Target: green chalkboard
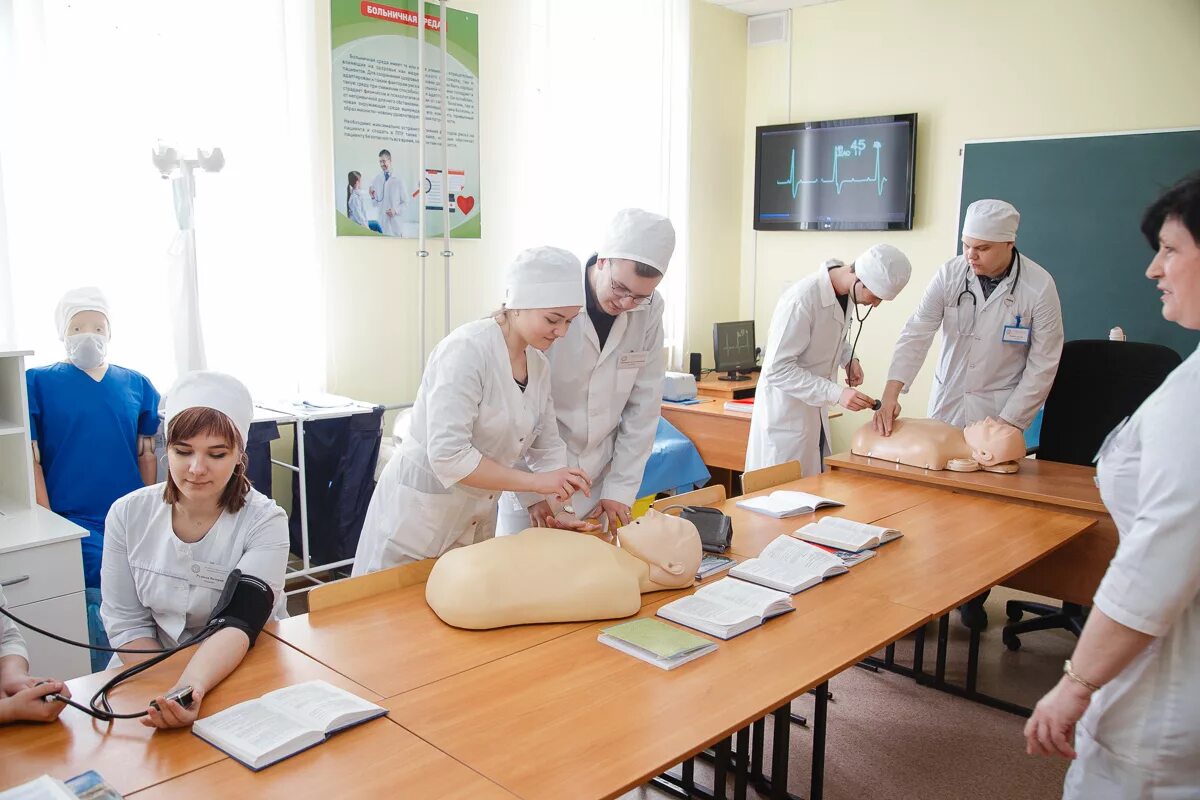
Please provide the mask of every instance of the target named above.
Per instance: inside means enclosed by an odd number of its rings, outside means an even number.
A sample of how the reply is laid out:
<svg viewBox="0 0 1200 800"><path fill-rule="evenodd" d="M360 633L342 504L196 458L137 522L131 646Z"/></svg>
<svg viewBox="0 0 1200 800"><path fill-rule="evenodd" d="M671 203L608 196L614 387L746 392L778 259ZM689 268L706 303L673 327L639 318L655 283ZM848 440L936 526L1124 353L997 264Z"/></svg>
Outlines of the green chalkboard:
<svg viewBox="0 0 1200 800"><path fill-rule="evenodd" d="M1066 339L1106 338L1110 327L1121 325L1130 341L1153 342L1169 346L1186 358L1196 348L1200 335L1162 319L1159 295L1144 274L1153 253L1140 233L1140 220L1145 209L1164 189L1200 167L1200 129L1189 130L969 143L965 145L959 221L969 203L981 198L998 198L1012 203L1021 213L1017 245L1022 253L1044 266L1054 276L1062 304Z"/></svg>

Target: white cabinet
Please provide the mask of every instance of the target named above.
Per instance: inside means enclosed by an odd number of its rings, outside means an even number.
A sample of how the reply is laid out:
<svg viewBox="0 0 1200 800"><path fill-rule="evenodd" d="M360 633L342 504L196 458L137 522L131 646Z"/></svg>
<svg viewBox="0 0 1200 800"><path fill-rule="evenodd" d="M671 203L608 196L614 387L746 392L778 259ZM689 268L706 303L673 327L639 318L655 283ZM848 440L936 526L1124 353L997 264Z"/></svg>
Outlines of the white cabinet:
<svg viewBox="0 0 1200 800"><path fill-rule="evenodd" d="M0 349L0 579L12 614L69 639L84 642L88 641L80 540L89 534L86 530L35 504L24 359L30 352ZM32 631L22 630L29 651L31 673L65 680L90 672L88 650L61 644Z"/></svg>

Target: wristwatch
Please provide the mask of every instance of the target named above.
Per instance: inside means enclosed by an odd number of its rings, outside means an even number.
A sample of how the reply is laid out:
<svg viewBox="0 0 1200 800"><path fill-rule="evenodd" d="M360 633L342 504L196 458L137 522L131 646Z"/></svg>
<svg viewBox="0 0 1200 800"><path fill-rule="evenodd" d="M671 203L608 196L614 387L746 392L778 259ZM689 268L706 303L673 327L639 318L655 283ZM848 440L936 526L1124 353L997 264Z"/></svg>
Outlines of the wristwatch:
<svg viewBox="0 0 1200 800"><path fill-rule="evenodd" d="M1064 674L1071 680L1082 686L1090 692L1097 692L1101 687L1088 681L1077 674L1073 669L1071 660L1067 659L1064 663L1063 670Z"/></svg>

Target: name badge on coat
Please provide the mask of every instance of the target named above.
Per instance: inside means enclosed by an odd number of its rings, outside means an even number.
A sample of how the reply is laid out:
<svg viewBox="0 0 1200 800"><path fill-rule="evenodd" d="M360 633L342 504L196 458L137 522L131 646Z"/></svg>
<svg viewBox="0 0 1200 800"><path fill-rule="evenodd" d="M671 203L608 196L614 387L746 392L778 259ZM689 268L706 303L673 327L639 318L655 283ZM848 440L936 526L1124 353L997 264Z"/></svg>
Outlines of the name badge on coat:
<svg viewBox="0 0 1200 800"><path fill-rule="evenodd" d="M188 568L188 581L190 585L219 591L223 590L231 569L220 565L206 562L192 561Z"/></svg>
<svg viewBox="0 0 1200 800"><path fill-rule="evenodd" d="M620 354L618 360L618 369L642 368L647 362L648 351L637 351Z"/></svg>
<svg viewBox="0 0 1200 800"><path fill-rule="evenodd" d="M1004 326L1002 334L1002 342L1010 344L1016 344L1029 345L1031 340L1031 331L1030 327L1021 327L1021 315L1016 315L1015 321L1016 325Z"/></svg>

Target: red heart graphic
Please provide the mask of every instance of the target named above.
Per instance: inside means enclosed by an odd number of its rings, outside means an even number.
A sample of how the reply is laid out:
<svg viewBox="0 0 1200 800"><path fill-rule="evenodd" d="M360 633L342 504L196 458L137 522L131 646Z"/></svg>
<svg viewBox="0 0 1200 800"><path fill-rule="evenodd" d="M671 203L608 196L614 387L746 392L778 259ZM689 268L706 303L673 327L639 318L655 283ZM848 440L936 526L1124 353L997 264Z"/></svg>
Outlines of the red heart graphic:
<svg viewBox="0 0 1200 800"><path fill-rule="evenodd" d="M456 199L457 206L464 215L469 214L473 208L476 200L471 196L458 195Z"/></svg>

